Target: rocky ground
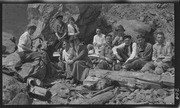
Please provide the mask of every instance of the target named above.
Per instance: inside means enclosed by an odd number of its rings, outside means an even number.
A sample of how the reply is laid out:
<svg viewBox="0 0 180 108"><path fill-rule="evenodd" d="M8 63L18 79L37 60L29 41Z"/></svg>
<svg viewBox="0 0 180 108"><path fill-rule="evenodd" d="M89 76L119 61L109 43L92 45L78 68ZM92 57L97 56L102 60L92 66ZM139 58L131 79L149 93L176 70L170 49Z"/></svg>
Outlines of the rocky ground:
<svg viewBox="0 0 180 108"><path fill-rule="evenodd" d="M16 106L17 102L12 101L18 94L23 93L28 93L29 95L27 100L30 100L27 102L22 101L26 104L38 105L47 104L47 105L62 104L68 105L69 104L112 104L110 105L119 104L138 104L142 105L161 104L174 104L174 68L170 68L168 71L161 75L157 75L148 73L149 72L143 73L131 71L120 71L98 70L94 70L92 68L89 72L88 80L84 80L83 84L76 85L70 84L70 80L65 79L62 75L63 72L57 72L52 75L48 76L43 80L43 84L41 87L49 91L50 95L46 95L45 98L39 97L37 95L33 95L28 88L27 83L23 83L18 79L17 74L15 77L11 74L3 74L3 104L10 104L14 103ZM23 68L18 74L23 77L28 71L32 66L24 64L22 68ZM2 64L8 63L9 66L13 64L13 62L4 62L8 60L5 58ZM15 54L10 58L14 58L14 61L19 61Z"/></svg>
<svg viewBox="0 0 180 108"><path fill-rule="evenodd" d="M86 44L91 43L93 37L95 33L95 28L101 25L103 33L107 34L113 31L115 27L119 25L119 24L123 25L126 31L125 33L133 36L134 37L140 32L144 31L148 32L147 39L153 44L153 33L160 29L164 30L167 39L174 43L174 8L173 4L163 3L156 3L154 4L90 4L92 5L68 4L65 5L61 4L37 4L19 5L9 6L3 5L6 7L6 11L4 11L3 18L3 52L4 53L2 59L4 62L4 57L11 53L15 51L15 43L9 40L14 36L18 40L21 33L23 33L25 26L29 23L37 25L39 29L34 33L37 35L42 34L47 41L53 41L55 38L53 30L55 29L55 16L61 12L65 16L64 20L67 21L67 17L71 15L76 19L76 22L79 27L81 32L86 40ZM132 72L125 72L130 74L127 76L133 76L134 78L121 77L116 74L109 74L110 82L114 82L110 84L106 78L102 78L101 81L96 82L93 87L89 87L81 85L74 85L70 84L68 80L63 79L60 73L56 73L52 76L49 76L44 82L43 88L47 89L51 92L51 96L47 99L44 100L37 97L31 96L28 98L30 99L29 103L23 103L26 104L31 104L35 105L40 104L107 104L174 104L174 80L169 79L174 79L174 68L170 68L167 72L164 72L164 74L159 76L146 74L144 76L145 82L142 77L137 76L143 74L138 72L133 72L134 73L140 73L136 75L132 74ZM27 87L26 83L22 83L17 80L13 77L3 74L3 104L8 104L16 95L22 91L27 92ZM18 59L17 55L13 55L14 58L5 63L11 65L19 60ZM10 17L14 16L21 10L23 10L21 17L15 17L14 22L7 23L12 20ZM18 10L12 15L11 15L13 8ZM160 83L159 80L164 81L164 79L169 80L164 83ZM151 80L156 82L148 82L147 79ZM118 72L122 75L126 75L122 72ZM8 10L11 6L11 8L8 12ZM27 13L24 17L24 13ZM17 21L19 23L14 23ZM26 65L27 67L30 65ZM97 75L94 76L98 77Z"/></svg>

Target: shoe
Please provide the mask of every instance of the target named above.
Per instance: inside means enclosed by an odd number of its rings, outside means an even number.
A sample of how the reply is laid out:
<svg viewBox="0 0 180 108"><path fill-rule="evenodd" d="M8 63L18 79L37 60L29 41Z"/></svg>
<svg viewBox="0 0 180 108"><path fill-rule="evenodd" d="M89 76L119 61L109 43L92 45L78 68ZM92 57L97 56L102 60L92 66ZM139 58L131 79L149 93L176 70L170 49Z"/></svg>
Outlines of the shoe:
<svg viewBox="0 0 180 108"><path fill-rule="evenodd" d="M18 71L22 69L21 67L15 67L16 71Z"/></svg>

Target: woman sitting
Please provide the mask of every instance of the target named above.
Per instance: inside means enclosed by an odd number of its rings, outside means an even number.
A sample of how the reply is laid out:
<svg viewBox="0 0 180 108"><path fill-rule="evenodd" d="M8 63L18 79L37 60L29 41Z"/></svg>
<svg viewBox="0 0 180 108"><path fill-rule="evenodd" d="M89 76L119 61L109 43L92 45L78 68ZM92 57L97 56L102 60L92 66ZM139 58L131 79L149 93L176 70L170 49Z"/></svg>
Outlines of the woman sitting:
<svg viewBox="0 0 180 108"><path fill-rule="evenodd" d="M80 42L80 36L73 36L75 37L70 37L70 42L72 46L73 44L74 48L72 49L74 49L71 54L70 57L73 58L72 60L68 61L68 65L72 65L73 63L72 73L71 71L71 76L72 78L71 83L75 83L77 84L82 83L83 80L87 77L89 72L89 68L92 67L92 64L88 56L88 51L87 47Z"/></svg>

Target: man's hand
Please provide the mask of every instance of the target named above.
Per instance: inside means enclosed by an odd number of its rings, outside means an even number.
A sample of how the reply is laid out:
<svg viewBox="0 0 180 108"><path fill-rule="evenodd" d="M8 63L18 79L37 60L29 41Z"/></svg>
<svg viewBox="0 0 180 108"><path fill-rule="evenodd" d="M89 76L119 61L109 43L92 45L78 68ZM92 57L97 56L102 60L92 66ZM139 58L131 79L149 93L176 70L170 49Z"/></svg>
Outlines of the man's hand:
<svg viewBox="0 0 180 108"><path fill-rule="evenodd" d="M74 62L74 60L70 60L66 62L69 64L73 64Z"/></svg>
<svg viewBox="0 0 180 108"><path fill-rule="evenodd" d="M117 58L119 61L123 61L123 59L119 56L117 56Z"/></svg>
<svg viewBox="0 0 180 108"><path fill-rule="evenodd" d="M97 43L97 47L99 48L103 45L98 44Z"/></svg>
<svg viewBox="0 0 180 108"><path fill-rule="evenodd" d="M164 62L164 63L168 61L167 59L163 59L162 62Z"/></svg>

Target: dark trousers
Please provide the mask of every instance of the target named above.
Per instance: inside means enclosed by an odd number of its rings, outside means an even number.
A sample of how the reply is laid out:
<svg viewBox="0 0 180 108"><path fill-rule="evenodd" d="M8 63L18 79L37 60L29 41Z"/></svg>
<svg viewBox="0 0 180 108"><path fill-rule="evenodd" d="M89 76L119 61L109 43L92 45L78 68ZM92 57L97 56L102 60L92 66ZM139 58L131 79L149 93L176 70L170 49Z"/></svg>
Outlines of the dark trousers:
<svg viewBox="0 0 180 108"><path fill-rule="evenodd" d="M130 63L127 64L126 67L127 70L132 70L130 69L138 70L142 69L142 68L147 62L147 61L140 59L136 59Z"/></svg>
<svg viewBox="0 0 180 108"><path fill-rule="evenodd" d="M127 53L125 52L124 48L119 48L121 49L117 49L117 52L119 56L123 59L123 62L125 62L129 57Z"/></svg>
<svg viewBox="0 0 180 108"><path fill-rule="evenodd" d="M15 66L17 68L21 67L23 63L24 64L26 62L31 62L35 60L35 59L39 59L42 55L42 53L40 52L33 52L24 51L20 52L17 52L20 57L21 60L18 62L17 63Z"/></svg>

